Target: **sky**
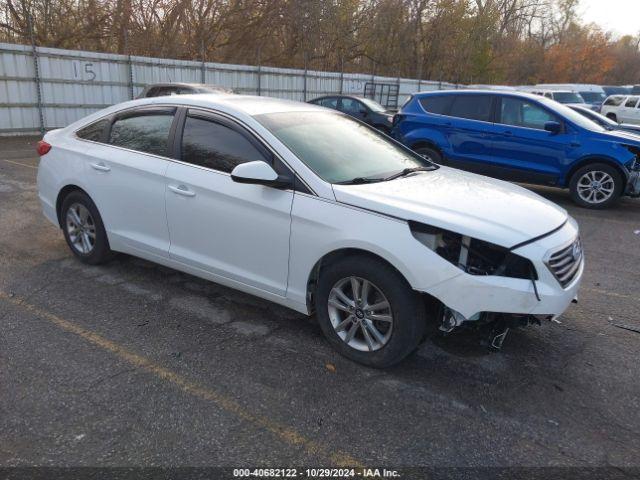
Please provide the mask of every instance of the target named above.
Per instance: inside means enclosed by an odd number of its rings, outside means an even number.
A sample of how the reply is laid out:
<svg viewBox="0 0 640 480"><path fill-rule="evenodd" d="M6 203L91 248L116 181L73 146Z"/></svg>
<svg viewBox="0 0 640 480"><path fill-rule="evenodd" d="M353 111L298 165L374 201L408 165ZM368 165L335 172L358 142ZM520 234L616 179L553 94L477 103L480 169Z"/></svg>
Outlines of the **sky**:
<svg viewBox="0 0 640 480"><path fill-rule="evenodd" d="M640 0L582 0L579 9L581 20L586 23L595 23L601 26L604 30L608 30L618 35L622 35L629 34L634 35L640 33Z"/></svg>

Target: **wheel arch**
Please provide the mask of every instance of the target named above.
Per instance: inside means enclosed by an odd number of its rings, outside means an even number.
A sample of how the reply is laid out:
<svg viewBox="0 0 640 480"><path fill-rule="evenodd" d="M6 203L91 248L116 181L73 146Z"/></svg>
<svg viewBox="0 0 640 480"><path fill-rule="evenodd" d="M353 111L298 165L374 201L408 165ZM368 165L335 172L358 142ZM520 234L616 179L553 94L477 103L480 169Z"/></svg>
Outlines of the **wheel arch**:
<svg viewBox="0 0 640 480"><path fill-rule="evenodd" d="M64 200L69 194L75 191L79 191L83 193L91 198L91 197L84 189L79 186L75 184L69 184L61 188L57 196L55 208L56 208L56 214L59 225L61 229L63 226L61 215L61 211Z"/></svg>
<svg viewBox="0 0 640 480"><path fill-rule="evenodd" d="M444 153L441 147L435 142L431 140L423 139L416 141L412 143L410 148L415 151L417 148L424 147L432 148L433 149L442 155L444 155Z"/></svg>
<svg viewBox="0 0 640 480"><path fill-rule="evenodd" d="M313 312L314 306L314 295L318 279L322 271L322 269L346 257L357 256L367 257L384 263L396 271L407 284L409 288L413 288L407 276L390 261L379 254L359 247L345 247L338 248L326 253L315 263L310 272L307 279L307 308L309 312Z"/></svg>
<svg viewBox="0 0 640 480"><path fill-rule="evenodd" d="M568 187L574 174L580 169L590 164L601 163L606 164L616 169L625 183L628 179L628 173L620 163L609 157L598 155L584 157L573 164L565 176L564 181L564 187Z"/></svg>

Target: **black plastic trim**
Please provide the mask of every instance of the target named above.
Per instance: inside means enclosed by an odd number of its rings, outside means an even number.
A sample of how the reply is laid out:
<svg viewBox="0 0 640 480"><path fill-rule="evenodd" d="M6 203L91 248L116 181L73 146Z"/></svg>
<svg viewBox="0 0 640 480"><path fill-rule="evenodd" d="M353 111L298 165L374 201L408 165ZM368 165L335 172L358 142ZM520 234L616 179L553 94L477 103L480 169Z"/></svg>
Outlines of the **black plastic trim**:
<svg viewBox="0 0 640 480"><path fill-rule="evenodd" d="M554 229L544 234L538 236L531 239L512 246L509 250L512 251L527 245L535 242L541 239L551 235L555 233L564 227L568 221L567 218L561 225Z"/></svg>

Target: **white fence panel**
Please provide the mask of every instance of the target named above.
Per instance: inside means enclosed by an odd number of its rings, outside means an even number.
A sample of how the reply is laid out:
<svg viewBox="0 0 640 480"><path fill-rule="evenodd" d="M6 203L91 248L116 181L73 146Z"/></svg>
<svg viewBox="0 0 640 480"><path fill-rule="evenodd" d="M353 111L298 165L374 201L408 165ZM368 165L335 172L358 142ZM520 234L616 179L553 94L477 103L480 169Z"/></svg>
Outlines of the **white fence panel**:
<svg viewBox="0 0 640 480"><path fill-rule="evenodd" d="M59 128L102 108L128 100L138 95L144 86L151 83L168 82L206 83L219 85L232 89L237 93L269 96L306 102L319 96L341 93L363 95L367 82L375 82L397 85L399 89L398 102L399 106L413 92L456 87L452 84L370 75L228 64L142 57L36 47L38 71L36 76L34 49L29 46L0 43L0 134L33 133L43 129Z"/></svg>

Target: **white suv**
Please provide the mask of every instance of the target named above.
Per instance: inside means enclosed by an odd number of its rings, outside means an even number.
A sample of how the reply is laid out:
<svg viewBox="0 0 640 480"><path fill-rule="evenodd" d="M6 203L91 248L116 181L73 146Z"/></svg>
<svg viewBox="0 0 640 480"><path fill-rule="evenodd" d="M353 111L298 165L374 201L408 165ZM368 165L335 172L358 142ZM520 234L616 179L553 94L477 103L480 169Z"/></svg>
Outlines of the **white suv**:
<svg viewBox="0 0 640 480"><path fill-rule="evenodd" d="M278 303L306 314L316 313L320 326L333 346L345 356L371 366L384 367L402 360L433 328L451 331L463 325L496 326L496 342L503 338L508 328L561 314L576 296L583 271L583 257L576 222L562 208L518 186L434 164L364 124L331 110L306 104L259 97L224 95L188 95L132 101L98 112L61 130L49 132L38 146L41 159L38 174L39 195L45 216L61 229L72 252L79 260L93 265L107 260L113 252L126 252Z"/></svg>
<svg viewBox="0 0 640 480"><path fill-rule="evenodd" d="M621 123L640 124L640 96L634 95L612 95L606 99L603 105L601 113L612 120Z"/></svg>

